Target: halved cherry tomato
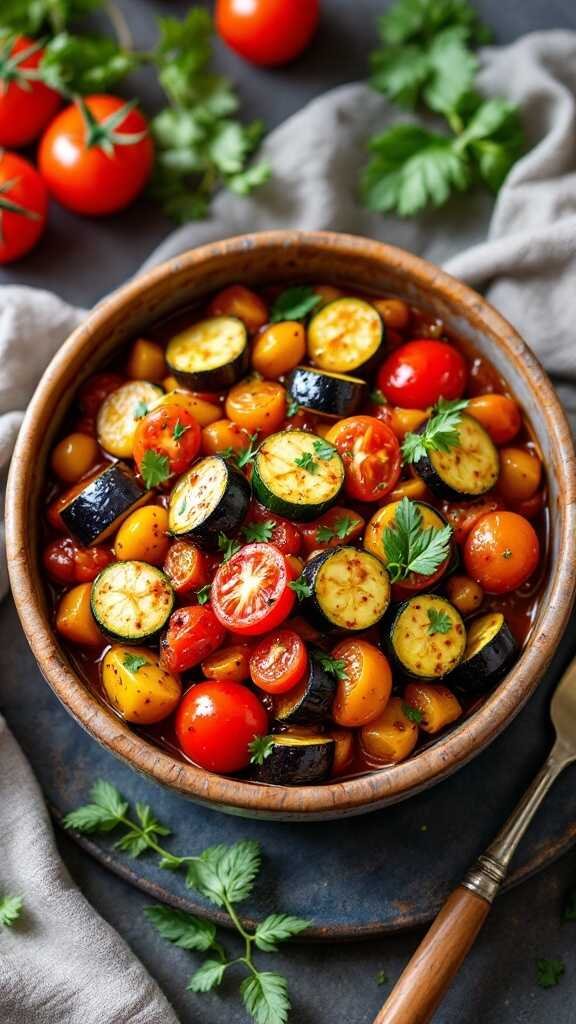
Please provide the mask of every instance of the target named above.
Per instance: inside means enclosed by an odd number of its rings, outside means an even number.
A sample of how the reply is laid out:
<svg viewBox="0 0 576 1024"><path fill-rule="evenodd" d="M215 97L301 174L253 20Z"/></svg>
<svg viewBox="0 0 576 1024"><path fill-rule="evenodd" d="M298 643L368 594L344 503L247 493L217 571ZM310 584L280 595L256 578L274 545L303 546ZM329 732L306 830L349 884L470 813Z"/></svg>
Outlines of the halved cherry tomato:
<svg viewBox="0 0 576 1024"><path fill-rule="evenodd" d="M251 438L250 433L242 427L228 419L220 419L204 427L202 431L202 450L205 455L212 455L226 450L240 451L249 447Z"/></svg>
<svg viewBox="0 0 576 1024"><path fill-rule="evenodd" d="M222 644L225 637L225 632L209 605L194 605L177 609L171 615L167 629L163 634L160 641L160 663L171 672L176 673L184 672L198 664Z"/></svg>
<svg viewBox="0 0 576 1024"><path fill-rule="evenodd" d="M479 395L470 399L466 412L479 421L496 444L505 444L512 440L518 433L522 424L520 408L515 400L508 396L496 393Z"/></svg>
<svg viewBox="0 0 576 1024"><path fill-rule="evenodd" d="M266 636L254 649L249 659L250 674L254 684L264 691L271 694L284 693L298 684L308 670L309 662L307 650L303 641L295 631L288 629L283 629Z"/></svg>
<svg viewBox="0 0 576 1024"><path fill-rule="evenodd" d="M184 754L201 767L213 772L236 772L246 767L250 761L249 745L256 736L266 735L268 727L268 716L259 698L247 687L235 681L212 680L194 685L186 692L176 712L175 721L176 736Z"/></svg>
<svg viewBox="0 0 576 1024"><path fill-rule="evenodd" d="M31 164L18 155L0 149L0 264L10 263L22 257L35 246L45 229L48 203L48 196L46 186L41 176Z"/></svg>
<svg viewBox="0 0 576 1024"><path fill-rule="evenodd" d="M451 345L440 340L412 340L394 350L388 357L380 369L377 380L378 386L390 403L403 408L425 409L437 402L439 398L454 399L461 397L465 389L468 372L464 357Z"/></svg>
<svg viewBox="0 0 576 1024"><path fill-rule="evenodd" d="M268 310L266 305L259 295L242 285L231 285L217 293L209 304L208 311L210 316L232 316L241 319L249 333L254 333L262 327L268 320Z"/></svg>
<svg viewBox="0 0 576 1024"><path fill-rule="evenodd" d="M346 472L345 486L348 494L351 498L361 501L377 501L394 488L400 476L401 460L399 443L393 431L384 423L374 417L359 415L339 421L327 432L326 439L335 445L343 460Z"/></svg>
<svg viewBox="0 0 576 1024"><path fill-rule="evenodd" d="M502 503L497 497L483 499L463 505L452 504L445 501L442 506L442 511L454 531L454 538L457 544L463 544L470 532L479 520L489 513L502 509Z"/></svg>
<svg viewBox="0 0 576 1024"><path fill-rule="evenodd" d="M187 594L206 585L208 577L205 557L201 550L193 543L185 541L177 541L171 545L163 565L163 569L177 594Z"/></svg>
<svg viewBox="0 0 576 1024"><path fill-rule="evenodd" d="M334 506L316 520L301 525L300 529L306 554L327 548L350 543L362 534L365 526L365 520L357 513L341 506Z"/></svg>
<svg viewBox="0 0 576 1024"><path fill-rule="evenodd" d="M388 660L375 645L363 640L349 639L338 644L332 653L332 657L344 663L345 676L338 680L337 690L332 707L332 716L337 725L350 727L360 727L375 719L384 711L392 690L392 674Z"/></svg>
<svg viewBox="0 0 576 1024"><path fill-rule="evenodd" d="M216 616L224 628L239 635L259 635L277 627L291 614L297 596L288 584L295 578L283 554L270 543L253 543L243 547L217 570L211 588L211 602Z"/></svg>
<svg viewBox="0 0 576 1024"><path fill-rule="evenodd" d="M80 407L83 413L91 417L95 417L106 397L127 382L125 377L113 372L103 372L90 377L81 387L78 396Z"/></svg>
<svg viewBox="0 0 576 1024"><path fill-rule="evenodd" d="M133 452L135 462L145 481L147 477L146 462L147 453L154 452L162 459L167 460L165 480L170 475L177 475L182 473L189 467L199 451L201 439L201 430L197 421L185 408L175 405L164 405L152 410L141 418L136 429Z"/></svg>
<svg viewBox="0 0 576 1024"><path fill-rule="evenodd" d="M275 382L256 379L248 379L232 388L228 394L225 405L226 415L237 424L251 432L257 431L265 435L271 434L278 429L285 417L286 411L286 392L283 386Z"/></svg>
<svg viewBox="0 0 576 1024"><path fill-rule="evenodd" d="M249 647L245 644L235 644L215 651L201 662L201 668L205 678L242 682L250 678L249 661Z"/></svg>
<svg viewBox="0 0 576 1024"><path fill-rule="evenodd" d="M540 550L537 534L528 520L514 512L502 511L490 513L482 517L469 533L464 549L464 561L467 573L489 594L502 594L516 589L526 582L538 565Z"/></svg>
<svg viewBox="0 0 576 1024"><path fill-rule="evenodd" d="M256 500L252 505L248 517L248 522L257 523L265 522L274 524L269 542L279 549L285 555L298 555L302 545L302 533L296 525L288 520L273 514Z"/></svg>
<svg viewBox="0 0 576 1024"><path fill-rule="evenodd" d="M319 0L252 0L248 3L243 0L217 0L215 16L218 34L230 47L246 59L257 65L270 66L283 64L295 58L308 44L315 30L319 15Z"/></svg>
<svg viewBox="0 0 576 1024"><path fill-rule="evenodd" d="M40 134L55 114L61 102L60 94L45 85L39 78L38 67L45 53L39 42L23 35L17 36L12 41L5 35L2 41L2 52L0 56L0 147L19 148L33 142Z"/></svg>
<svg viewBox="0 0 576 1024"><path fill-rule="evenodd" d="M58 582L62 584L92 582L100 572L104 568L114 560L112 554L108 549L101 547L85 548L76 544L71 538L67 537L53 541L43 551L43 565L51 577Z"/></svg>

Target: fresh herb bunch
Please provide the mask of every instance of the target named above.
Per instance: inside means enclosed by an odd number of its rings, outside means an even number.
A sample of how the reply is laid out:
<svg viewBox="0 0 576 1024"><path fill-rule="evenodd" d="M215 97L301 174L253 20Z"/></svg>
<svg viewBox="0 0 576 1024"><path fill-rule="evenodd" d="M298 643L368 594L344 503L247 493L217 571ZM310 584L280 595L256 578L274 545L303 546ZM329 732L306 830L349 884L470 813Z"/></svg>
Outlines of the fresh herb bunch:
<svg viewBox="0 0 576 1024"><path fill-rule="evenodd" d="M217 938L215 925L182 911L163 905L148 907L145 914L164 939L186 950L206 953L207 957L189 980L188 991L206 992L219 986L226 972L233 967L241 967L246 975L240 985L240 993L247 1011L257 1024L286 1024L290 1007L286 980L280 973L259 970L254 961L254 949L269 953L277 952L278 944L302 932L309 926L309 922L291 915L275 913L268 916L252 931L245 929L236 911L236 905L250 896L261 865L261 855L258 843L247 839L231 845L217 845L195 855L178 856L160 845L159 838L171 835L170 830L157 820L148 805L137 803L133 812L128 802L112 784L101 780L91 788L91 802L67 814L63 822L66 828L85 833L123 831L114 846L135 858L148 851L160 857L160 867L175 871L182 869L186 872L186 884L214 905L225 910L244 943L243 954L231 959Z"/></svg>
<svg viewBox="0 0 576 1024"><path fill-rule="evenodd" d="M381 46L372 56L372 86L395 103L411 111L418 107L446 120L449 135L414 123L399 123L369 140L371 157L363 172L362 191L365 204L373 210L411 216L428 206L441 207L456 191L467 191L480 181L496 193L525 146L518 108L501 98L485 100L473 86L479 63L473 50L476 45L488 41L490 35L467 0L397 0L379 20Z"/></svg>
<svg viewBox="0 0 576 1024"><path fill-rule="evenodd" d="M459 444L459 428L462 414L468 405L467 399L455 400L445 400L441 397L437 404L433 407L432 414L421 431L407 433L401 448L405 463L415 463L426 456L429 452L436 451L448 452Z"/></svg>
<svg viewBox="0 0 576 1024"><path fill-rule="evenodd" d="M405 579L412 573L429 576L433 574L448 556L453 531L449 525L437 529L433 527L424 527L422 513L417 503L404 496L397 510L392 524L385 529L383 535L383 547L387 563L386 567L393 583Z"/></svg>

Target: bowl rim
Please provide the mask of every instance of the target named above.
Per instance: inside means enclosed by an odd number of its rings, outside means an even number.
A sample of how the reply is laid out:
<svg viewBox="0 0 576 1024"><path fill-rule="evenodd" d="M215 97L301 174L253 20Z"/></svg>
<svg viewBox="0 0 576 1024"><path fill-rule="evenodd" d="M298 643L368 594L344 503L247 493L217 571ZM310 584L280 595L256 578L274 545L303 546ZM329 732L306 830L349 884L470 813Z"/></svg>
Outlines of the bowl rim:
<svg viewBox="0 0 576 1024"><path fill-rule="evenodd" d="M226 255L302 247L338 253L338 257L367 258L401 270L418 289L439 294L470 321L483 322L538 400L551 442L561 454L559 465L559 551L568 551L576 531L576 458L567 417L541 364L512 326L479 294L424 259L393 246L358 236L329 232L277 231L242 235L199 247L177 256L137 277L101 301L64 343L46 369L28 407L13 453L6 493L6 542L10 582L20 621L43 676L72 716L103 746L142 773L188 797L232 813L290 820L311 820L369 811L406 798L444 779L479 753L509 724L533 692L552 657L572 609L576 584L576 564L567 557L555 565L549 600L539 617L537 627L503 687L498 688L475 713L446 735L404 762L346 780L301 787L269 786L212 774L187 762L179 761L135 732L92 694L68 661L44 615L43 602L38 595L31 566L27 524L29 500L35 469L30 453L37 449L42 410L60 397L59 384L71 355L88 347L93 333L104 328L110 316L137 302L178 272L197 269Z"/></svg>

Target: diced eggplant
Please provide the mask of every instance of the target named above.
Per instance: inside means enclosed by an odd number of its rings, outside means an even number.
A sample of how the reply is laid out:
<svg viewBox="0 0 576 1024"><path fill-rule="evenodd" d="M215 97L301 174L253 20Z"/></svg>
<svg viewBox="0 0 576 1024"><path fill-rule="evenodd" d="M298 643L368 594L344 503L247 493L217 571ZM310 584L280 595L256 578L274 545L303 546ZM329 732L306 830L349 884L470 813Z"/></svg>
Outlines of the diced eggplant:
<svg viewBox="0 0 576 1024"><path fill-rule="evenodd" d="M128 644L136 644L154 641L168 621L175 602L175 595L169 580L161 570L143 561L128 560L111 563L99 574L92 585L91 598L91 609L97 624L105 635L112 639Z"/></svg>
<svg viewBox="0 0 576 1024"><path fill-rule="evenodd" d="M288 379L287 387L291 396L301 407L322 415L339 418L352 415L361 405L367 396L367 384L359 378L304 366L294 368Z"/></svg>
<svg viewBox="0 0 576 1024"><path fill-rule="evenodd" d="M298 430L291 430L274 434L265 439L261 445L255 460L252 482L253 489L258 500L273 512L296 521L307 521L315 518L335 503L343 487L345 472L342 460L336 449L321 438L309 432Z"/></svg>
<svg viewBox="0 0 576 1024"><path fill-rule="evenodd" d="M73 537L83 545L87 546L100 543L112 535L127 516L148 500L150 492L146 490L127 466L120 461L110 466L86 483L85 487L66 504L60 513L62 521Z"/></svg>
<svg viewBox="0 0 576 1024"><path fill-rule="evenodd" d="M307 785L319 783L329 777L333 763L335 743L331 736L325 735L293 735L289 733L281 733L271 737L271 751L264 761L254 769L253 775L257 780L268 784L287 785Z"/></svg>
<svg viewBox="0 0 576 1024"><path fill-rule="evenodd" d="M433 594L420 594L411 598L400 607L392 622L389 638L389 647L395 662L405 674L417 679L428 680L440 679L452 672L463 658L466 645L466 629L458 610L444 598Z"/></svg>
<svg viewBox="0 0 576 1024"><path fill-rule="evenodd" d="M297 686L286 692L274 697L274 717L279 721L285 723L319 723L329 717L337 686L337 678L332 674L327 672L315 658L311 658L308 671L304 678Z"/></svg>
<svg viewBox="0 0 576 1024"><path fill-rule="evenodd" d="M247 328L239 318L228 316L219 316L200 321L175 336L169 341L166 351L166 360L169 371L184 385L192 390L214 392L226 390L239 381L248 369L249 359Z"/></svg>
<svg viewBox="0 0 576 1024"><path fill-rule="evenodd" d="M336 628L348 631L359 631L369 629L382 619L390 603L390 585L388 573L382 561L371 553L346 546L322 550L306 564L303 571L304 579L311 589L311 596L307 598L304 606L311 618L324 628Z"/></svg>
<svg viewBox="0 0 576 1024"><path fill-rule="evenodd" d="M467 641L464 657L451 678L450 683L461 692L472 695L484 692L490 689L503 678L510 667L517 653L517 644L501 612L494 611L481 614L468 623Z"/></svg>
<svg viewBox="0 0 576 1024"><path fill-rule="evenodd" d="M346 374L367 370L371 368L381 353L384 341L384 326L381 318L374 306L358 298L342 297L326 304L311 320L308 329L308 350L311 361L319 368L331 372Z"/></svg>
<svg viewBox="0 0 576 1024"><path fill-rule="evenodd" d="M500 468L499 454L489 435L477 420L463 413L458 426L459 444L446 450L430 451L415 463L415 470L435 495L448 500L457 501L477 498L491 490L497 482Z"/></svg>
<svg viewBox="0 0 576 1024"><path fill-rule="evenodd" d="M178 479L171 493L169 501L169 531L174 537L192 539L205 546L212 547L217 545L219 532L231 535L237 532L247 513L251 494L251 487L245 476L222 457L216 455L205 457Z"/></svg>
<svg viewBox="0 0 576 1024"><path fill-rule="evenodd" d="M118 458L132 458L135 433L140 419L157 403L164 393L161 387L148 381L138 380L126 383L109 394L100 407L97 418L97 430L98 442L105 451Z"/></svg>

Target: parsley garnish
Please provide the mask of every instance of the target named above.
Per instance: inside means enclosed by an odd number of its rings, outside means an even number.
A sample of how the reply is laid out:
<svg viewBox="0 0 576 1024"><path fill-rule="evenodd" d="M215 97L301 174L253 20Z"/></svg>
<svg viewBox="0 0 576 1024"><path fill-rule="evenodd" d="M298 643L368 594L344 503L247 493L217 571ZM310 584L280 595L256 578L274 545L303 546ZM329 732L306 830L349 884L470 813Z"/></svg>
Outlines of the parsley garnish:
<svg viewBox="0 0 576 1024"><path fill-rule="evenodd" d="M136 420L143 418L149 412L148 406L145 402L139 401L134 408L133 415Z"/></svg>
<svg viewBox="0 0 576 1024"><path fill-rule="evenodd" d="M322 302L321 298L310 285L289 287L276 298L271 310L270 319L271 323L287 320L299 320L304 318Z"/></svg>
<svg viewBox="0 0 576 1024"><path fill-rule="evenodd" d="M295 465L313 474L317 471L318 465L310 452L305 452L294 460Z"/></svg>
<svg viewBox="0 0 576 1024"><path fill-rule="evenodd" d="M323 439L318 439L313 442L313 447L317 457L321 460L328 461L336 455L336 450L333 445Z"/></svg>
<svg viewBox="0 0 576 1024"><path fill-rule="evenodd" d="M83 833L120 833L115 846L134 859L147 852L158 856L160 868L185 872L186 885L226 913L243 940L243 955L239 958L230 956L218 940L215 924L178 909L161 904L145 908L146 917L164 939L185 950L206 954L206 959L191 977L187 987L192 992L206 992L220 985L225 973L233 965L244 967L246 974L240 986L240 993L246 1009L256 1024L285 1024L290 1007L286 979L280 974L259 970L254 958L255 950L271 953L277 952L278 944L304 931L310 922L291 915L273 912L254 928L248 930L242 926L234 906L250 897L261 866L260 844L252 840L242 840L231 845L219 844L196 854L179 856L162 846L160 840L171 832L156 819L148 805L136 803L134 812L120 792L109 783L100 780L91 788L91 802L69 813L64 820L65 827Z"/></svg>
<svg viewBox="0 0 576 1024"><path fill-rule="evenodd" d="M388 983L389 979L388 974L383 970L379 970L376 975L376 983L380 986Z"/></svg>
<svg viewBox="0 0 576 1024"><path fill-rule="evenodd" d="M565 972L565 967L564 962L560 959L547 959L541 958L536 961L536 980L538 985L543 988L548 988L556 986Z"/></svg>
<svg viewBox="0 0 576 1024"><path fill-rule="evenodd" d="M312 595L312 587L301 575L299 578L293 581L289 582L288 586L295 592L299 601L308 598Z"/></svg>
<svg viewBox="0 0 576 1024"><path fill-rule="evenodd" d="M468 403L466 399L447 401L441 398L433 409L432 415L420 432L406 434L402 447L403 458L406 463L415 463L426 456L428 452L437 451L446 452L459 445L459 429L462 413L467 407Z"/></svg>
<svg viewBox="0 0 576 1024"><path fill-rule="evenodd" d="M223 553L223 562L227 561L243 546L236 539L228 538L222 531L218 536L217 542L219 550Z"/></svg>
<svg viewBox="0 0 576 1024"><path fill-rule="evenodd" d="M388 404L387 400L380 389L375 389L371 391L369 396L371 401L375 404L383 406Z"/></svg>
<svg viewBox="0 0 576 1024"><path fill-rule="evenodd" d="M255 459L257 454L259 445L257 437L257 434L251 435L248 447L239 451L235 455L236 467L241 468L252 463Z"/></svg>
<svg viewBox="0 0 576 1024"><path fill-rule="evenodd" d="M146 657L134 654L126 653L123 658L122 664L129 672L138 672L140 668L144 667L149 663Z"/></svg>
<svg viewBox="0 0 576 1024"><path fill-rule="evenodd" d="M428 634L433 635L438 633L445 634L451 630L452 626L452 622L449 616L446 612L431 607L427 610L427 614L429 621Z"/></svg>
<svg viewBox="0 0 576 1024"><path fill-rule="evenodd" d="M179 441L180 439L190 427L181 423L179 418L174 425L172 436L175 441Z"/></svg>
<svg viewBox="0 0 576 1024"><path fill-rule="evenodd" d="M433 527L424 528L422 513L417 503L404 496L397 509L393 523L383 531L383 547L387 563L386 567L392 582L403 581L411 572L427 576L432 575L448 556L453 531L449 524L437 530Z"/></svg>
<svg viewBox="0 0 576 1024"><path fill-rule="evenodd" d="M148 449L145 453L139 467L142 477L147 488L153 488L167 481L171 475L169 458L152 449Z"/></svg>
<svg viewBox="0 0 576 1024"><path fill-rule="evenodd" d="M316 531L316 538L319 543L325 543L329 542L333 539L345 539L349 534L358 524L361 520L348 516L342 516L334 521L333 525L324 524L319 526Z"/></svg>
<svg viewBox="0 0 576 1024"><path fill-rule="evenodd" d="M270 756L273 750L275 738L274 736L269 735L267 736L255 736L253 740L249 743L248 748L251 754L250 763L258 765L262 765L266 759Z"/></svg>
<svg viewBox="0 0 576 1024"><path fill-rule="evenodd" d="M318 662L323 669L328 673L335 676L339 680L347 680L348 678L346 671L345 663L343 659L335 659L330 655L319 649L315 649L312 653L314 660Z"/></svg>
<svg viewBox="0 0 576 1024"><path fill-rule="evenodd" d="M23 898L19 895L6 895L0 898L0 927L11 928L21 915L23 904Z"/></svg>
<svg viewBox="0 0 576 1024"><path fill-rule="evenodd" d="M286 417L291 418L295 416L300 410L300 406L298 402L290 395L288 395L287 405L286 410Z"/></svg>
<svg viewBox="0 0 576 1024"><path fill-rule="evenodd" d="M271 540L276 524L274 520L267 520L263 522L254 522L248 523L242 528L242 532L246 539L251 542L268 542Z"/></svg>
<svg viewBox="0 0 576 1024"><path fill-rule="evenodd" d="M424 716L422 711L412 706L407 703L402 703L402 711L406 718L407 718L412 722L416 724L420 724Z"/></svg>
<svg viewBox="0 0 576 1024"><path fill-rule="evenodd" d="M210 600L211 586L207 584L196 590L196 596L197 600L200 605L204 605Z"/></svg>

